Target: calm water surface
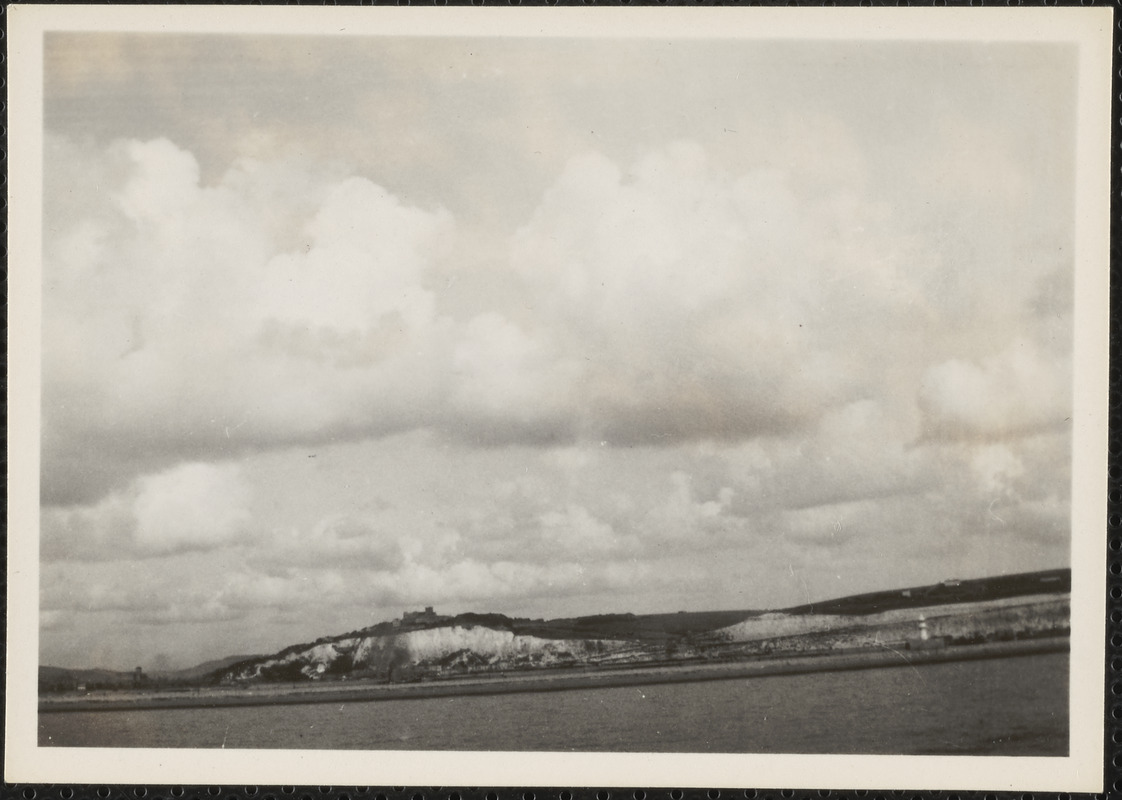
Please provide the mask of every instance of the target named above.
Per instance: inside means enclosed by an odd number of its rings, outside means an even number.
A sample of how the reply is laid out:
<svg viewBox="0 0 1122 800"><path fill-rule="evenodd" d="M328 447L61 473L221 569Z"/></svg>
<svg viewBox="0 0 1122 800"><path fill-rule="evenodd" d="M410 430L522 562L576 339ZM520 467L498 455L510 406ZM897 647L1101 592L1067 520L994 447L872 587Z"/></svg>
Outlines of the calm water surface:
<svg viewBox="0 0 1122 800"><path fill-rule="evenodd" d="M55 713L39 715L40 745L130 747L498 750L679 752L1066 755L1068 751L1068 654L1061 654L843 672L527 694L299 705Z"/></svg>

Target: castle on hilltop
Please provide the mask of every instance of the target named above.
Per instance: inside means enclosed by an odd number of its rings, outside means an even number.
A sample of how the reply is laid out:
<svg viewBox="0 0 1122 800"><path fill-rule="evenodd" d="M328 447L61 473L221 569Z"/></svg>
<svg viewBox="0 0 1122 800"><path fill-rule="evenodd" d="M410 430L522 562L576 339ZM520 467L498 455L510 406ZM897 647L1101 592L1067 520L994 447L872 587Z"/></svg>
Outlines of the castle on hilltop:
<svg viewBox="0 0 1122 800"><path fill-rule="evenodd" d="M436 614L432 606L428 606L422 611L405 611L401 619L392 621L392 625L396 628L401 626L422 625L436 622L441 618Z"/></svg>

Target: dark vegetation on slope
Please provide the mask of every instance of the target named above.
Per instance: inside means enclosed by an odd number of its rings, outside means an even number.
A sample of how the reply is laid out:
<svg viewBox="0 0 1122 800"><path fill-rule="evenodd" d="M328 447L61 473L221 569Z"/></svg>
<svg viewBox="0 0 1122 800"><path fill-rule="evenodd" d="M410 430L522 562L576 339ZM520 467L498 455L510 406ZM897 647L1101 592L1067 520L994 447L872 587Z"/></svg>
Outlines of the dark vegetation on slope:
<svg viewBox="0 0 1122 800"><path fill-rule="evenodd" d="M1071 569L1051 570L968 580L950 580L933 585L855 595L784 609L787 614L835 614L862 615L900 609L991 600L1035 594L1066 593L1071 591Z"/></svg>

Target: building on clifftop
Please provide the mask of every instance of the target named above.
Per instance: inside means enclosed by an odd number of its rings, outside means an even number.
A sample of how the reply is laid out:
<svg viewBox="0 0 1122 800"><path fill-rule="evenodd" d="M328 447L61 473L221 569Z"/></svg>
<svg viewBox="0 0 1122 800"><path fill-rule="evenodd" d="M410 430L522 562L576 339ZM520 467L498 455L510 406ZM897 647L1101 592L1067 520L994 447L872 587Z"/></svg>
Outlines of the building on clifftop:
<svg viewBox="0 0 1122 800"><path fill-rule="evenodd" d="M428 606L422 611L406 611L400 620L394 620L392 624L396 628L405 625L420 625L433 623L437 622L440 618L434 611L433 606Z"/></svg>

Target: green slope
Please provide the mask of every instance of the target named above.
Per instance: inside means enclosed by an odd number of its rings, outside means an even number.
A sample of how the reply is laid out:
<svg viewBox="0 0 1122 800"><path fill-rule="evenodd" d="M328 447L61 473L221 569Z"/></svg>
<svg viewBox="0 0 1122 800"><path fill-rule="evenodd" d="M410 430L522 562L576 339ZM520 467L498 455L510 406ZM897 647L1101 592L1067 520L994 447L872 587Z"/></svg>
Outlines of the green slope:
<svg viewBox="0 0 1122 800"><path fill-rule="evenodd" d="M790 608L782 610L789 614L868 614L891 610L990 600L1036 594L1066 593L1071 591L1071 571L1067 568L969 580L950 580L931 585L848 596Z"/></svg>

